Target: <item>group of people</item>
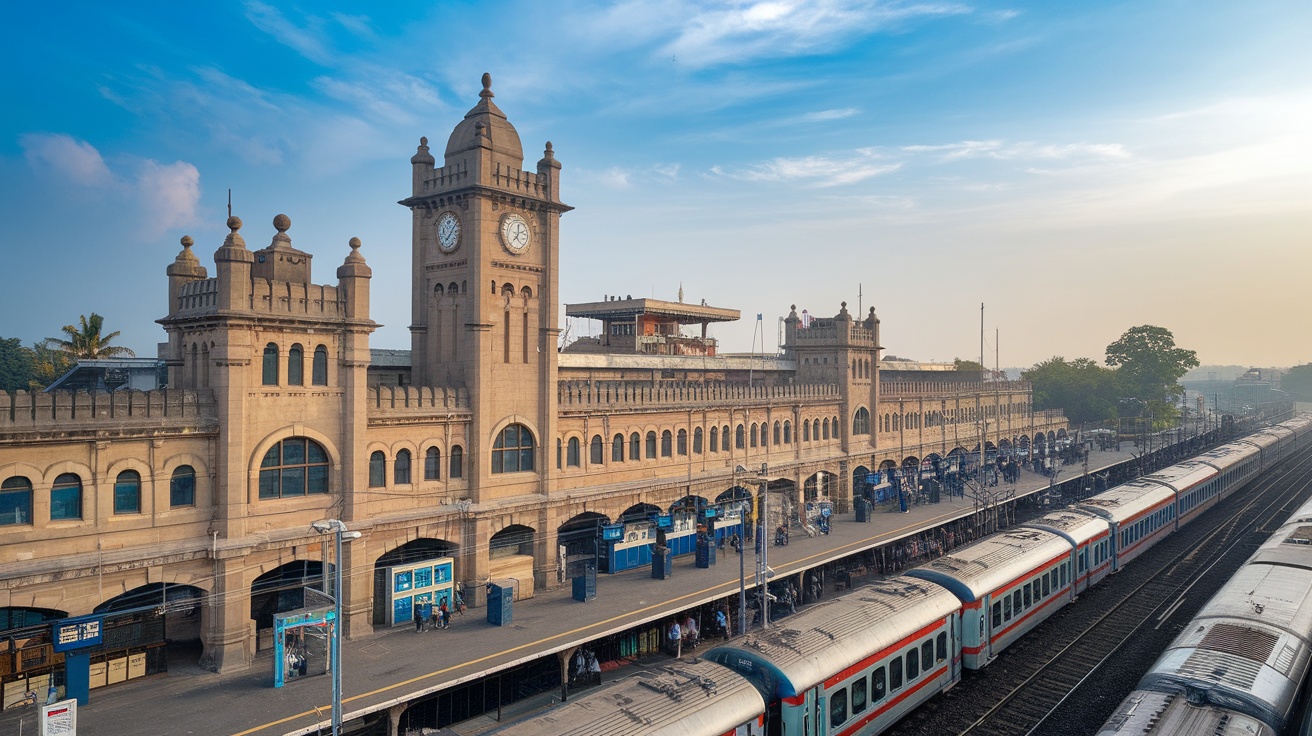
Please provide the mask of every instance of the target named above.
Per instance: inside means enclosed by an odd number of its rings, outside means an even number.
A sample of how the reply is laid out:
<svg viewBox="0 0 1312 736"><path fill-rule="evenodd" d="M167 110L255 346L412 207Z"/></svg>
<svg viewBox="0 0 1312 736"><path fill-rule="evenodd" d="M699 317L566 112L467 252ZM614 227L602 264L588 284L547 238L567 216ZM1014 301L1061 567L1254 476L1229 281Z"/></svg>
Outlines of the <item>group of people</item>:
<svg viewBox="0 0 1312 736"><path fill-rule="evenodd" d="M580 648L575 653L571 661L569 686L573 687L600 684L601 676L601 668L593 650Z"/></svg>
<svg viewBox="0 0 1312 736"><path fill-rule="evenodd" d="M466 608L458 588L454 593L454 605L448 603L448 598L444 595L440 598L438 604L434 605L426 602L416 602L413 607L413 618L417 633L424 632L426 623L430 629L445 629L450 627L450 617L453 607L456 612L463 614Z"/></svg>
<svg viewBox="0 0 1312 736"><path fill-rule="evenodd" d="M690 650L695 649L699 641L700 632L696 619L689 613L681 622L677 617L672 620L666 634L667 649L676 658L681 657L682 650L685 646Z"/></svg>

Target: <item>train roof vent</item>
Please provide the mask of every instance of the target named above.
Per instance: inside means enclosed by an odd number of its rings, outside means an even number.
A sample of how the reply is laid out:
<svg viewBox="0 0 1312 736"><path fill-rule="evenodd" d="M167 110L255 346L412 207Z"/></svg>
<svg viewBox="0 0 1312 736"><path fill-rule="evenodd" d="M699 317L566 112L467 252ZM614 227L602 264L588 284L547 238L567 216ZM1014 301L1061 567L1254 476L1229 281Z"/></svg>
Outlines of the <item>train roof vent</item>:
<svg viewBox="0 0 1312 736"><path fill-rule="evenodd" d="M1198 646L1202 648L1229 653L1258 662L1266 662L1279 640L1276 635L1248 627L1219 623L1210 629Z"/></svg>
<svg viewBox="0 0 1312 736"><path fill-rule="evenodd" d="M1289 676L1293 665L1296 654L1296 649L1286 643L1282 648L1273 665L1274 669L1283 674Z"/></svg>
<svg viewBox="0 0 1312 736"><path fill-rule="evenodd" d="M1312 526L1300 526L1283 539L1283 543L1303 545L1312 545Z"/></svg>
<svg viewBox="0 0 1312 736"><path fill-rule="evenodd" d="M1261 669L1263 663L1250 660L1242 656L1231 653L1198 648L1193 651L1177 671L1179 677L1213 683L1221 683L1240 690L1251 690Z"/></svg>

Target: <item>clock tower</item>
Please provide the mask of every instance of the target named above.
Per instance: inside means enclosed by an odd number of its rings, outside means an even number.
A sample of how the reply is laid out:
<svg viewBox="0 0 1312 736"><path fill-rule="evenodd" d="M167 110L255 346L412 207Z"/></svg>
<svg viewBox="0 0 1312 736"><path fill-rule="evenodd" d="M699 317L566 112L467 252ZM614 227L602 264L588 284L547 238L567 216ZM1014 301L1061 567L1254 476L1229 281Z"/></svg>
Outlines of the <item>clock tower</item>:
<svg viewBox="0 0 1312 736"><path fill-rule="evenodd" d="M412 211L412 381L419 386L465 387L470 397L472 414L467 440L468 478L474 502L527 493L546 493L551 467L547 450L555 436L558 316L559 217L572 208L559 201L559 165L549 141L535 171L523 170L524 157L519 135L493 100L490 75L483 74L479 101L449 135L442 166L438 167L424 137L412 159L412 195L399 203Z"/></svg>

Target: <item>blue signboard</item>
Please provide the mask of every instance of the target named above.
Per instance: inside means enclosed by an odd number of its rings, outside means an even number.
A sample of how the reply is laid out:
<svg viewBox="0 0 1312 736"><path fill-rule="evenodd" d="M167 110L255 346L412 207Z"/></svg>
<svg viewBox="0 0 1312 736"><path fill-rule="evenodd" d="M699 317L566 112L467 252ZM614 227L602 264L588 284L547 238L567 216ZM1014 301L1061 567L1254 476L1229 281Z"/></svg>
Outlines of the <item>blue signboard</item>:
<svg viewBox="0 0 1312 736"><path fill-rule="evenodd" d="M611 525L606 525L602 527L602 539L609 541L622 540L624 537L624 525L620 524L613 524Z"/></svg>
<svg viewBox="0 0 1312 736"><path fill-rule="evenodd" d="M77 618L66 619L53 625L53 648L56 653L98 645L102 642L103 626L103 616L90 616Z"/></svg>
<svg viewBox="0 0 1312 736"><path fill-rule="evenodd" d="M672 514L660 514L656 516L656 525L658 529L671 529L673 526Z"/></svg>
<svg viewBox="0 0 1312 736"><path fill-rule="evenodd" d="M717 518L717 509L713 507L707 507L704 511L704 516L708 519L712 519Z"/></svg>

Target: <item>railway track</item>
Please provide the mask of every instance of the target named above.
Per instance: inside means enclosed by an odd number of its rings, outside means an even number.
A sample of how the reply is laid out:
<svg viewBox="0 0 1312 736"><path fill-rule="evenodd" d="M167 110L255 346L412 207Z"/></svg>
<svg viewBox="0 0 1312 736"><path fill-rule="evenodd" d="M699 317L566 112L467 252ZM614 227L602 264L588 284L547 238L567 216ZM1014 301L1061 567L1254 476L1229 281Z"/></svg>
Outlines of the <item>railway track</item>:
<svg viewBox="0 0 1312 736"><path fill-rule="evenodd" d="M1096 674L1135 633L1183 613L1188 592L1194 610L1210 597L1213 586L1194 586L1205 576L1227 579L1277 525L1283 521L1312 490L1312 452L1305 451L1264 474L1130 564L1120 572L1050 619L980 673L969 674L956 688L928 704L893 729L893 734L969 734L973 736L1017 736L1043 730L1064 734L1083 733L1070 722L1050 723L1050 715L1078 688ZM1109 700L1107 708L1114 708L1121 696ZM1133 687L1138 674L1122 687Z"/></svg>

